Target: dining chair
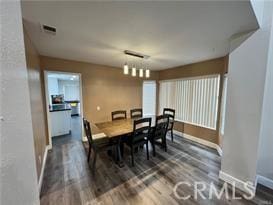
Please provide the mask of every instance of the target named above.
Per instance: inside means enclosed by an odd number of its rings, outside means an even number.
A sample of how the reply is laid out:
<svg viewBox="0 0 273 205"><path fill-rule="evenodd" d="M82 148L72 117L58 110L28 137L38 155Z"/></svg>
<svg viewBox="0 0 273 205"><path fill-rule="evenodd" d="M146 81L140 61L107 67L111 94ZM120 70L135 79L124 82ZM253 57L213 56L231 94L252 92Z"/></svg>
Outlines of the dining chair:
<svg viewBox="0 0 273 205"><path fill-rule="evenodd" d="M156 154L155 147L155 145L160 145L165 149L165 153L167 151L167 147L166 136L168 128L169 122L169 116L167 115L161 115L156 117L156 124L154 129L150 137L150 141L152 145L153 151L153 156L157 155ZM159 141L157 140L161 140L161 142Z"/></svg>
<svg viewBox="0 0 273 205"><path fill-rule="evenodd" d="M119 111L114 111L110 114L112 114L112 121L116 120L125 119L127 118L127 115L126 110L117 110Z"/></svg>
<svg viewBox="0 0 273 205"><path fill-rule="evenodd" d="M85 134L88 140L89 146L89 148L87 160L89 163L91 154L92 150L91 152L92 149L94 153L94 157L92 165L92 169L93 173L95 172L96 162L97 157L97 153L100 152L105 151L112 147L112 145L109 140L110 139L105 138L101 138L96 140L93 139L91 129L90 124L84 117L83 119L83 123Z"/></svg>
<svg viewBox="0 0 273 205"><path fill-rule="evenodd" d="M146 144L146 148L147 160L149 160L149 154L148 145L149 137L151 129L151 118L140 118L142 119L134 120L133 129L133 134L130 136L128 138L126 143L129 148L130 148L131 154L131 161L133 167L134 165L134 156L135 148Z"/></svg>
<svg viewBox="0 0 273 205"><path fill-rule="evenodd" d="M173 142L173 130L175 115L175 110L170 108L164 108L163 111L163 115L168 115L169 117L169 123L167 132L170 131L171 131L171 139Z"/></svg>
<svg viewBox="0 0 273 205"><path fill-rule="evenodd" d="M142 108L139 108L135 109L131 109L130 112L130 116L132 119L137 118L142 118L143 117L143 113Z"/></svg>

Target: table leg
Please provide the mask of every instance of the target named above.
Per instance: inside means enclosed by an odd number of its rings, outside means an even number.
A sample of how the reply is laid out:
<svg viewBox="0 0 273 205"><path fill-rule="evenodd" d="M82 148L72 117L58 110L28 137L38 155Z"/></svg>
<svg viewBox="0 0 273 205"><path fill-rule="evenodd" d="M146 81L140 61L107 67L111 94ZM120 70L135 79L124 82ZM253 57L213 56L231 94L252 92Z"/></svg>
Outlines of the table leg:
<svg viewBox="0 0 273 205"><path fill-rule="evenodd" d="M118 164L120 168L124 167L123 156L122 158L121 150L121 146L124 146L122 145L123 141L122 143L122 138L119 138L119 140L117 146L117 150L118 160Z"/></svg>

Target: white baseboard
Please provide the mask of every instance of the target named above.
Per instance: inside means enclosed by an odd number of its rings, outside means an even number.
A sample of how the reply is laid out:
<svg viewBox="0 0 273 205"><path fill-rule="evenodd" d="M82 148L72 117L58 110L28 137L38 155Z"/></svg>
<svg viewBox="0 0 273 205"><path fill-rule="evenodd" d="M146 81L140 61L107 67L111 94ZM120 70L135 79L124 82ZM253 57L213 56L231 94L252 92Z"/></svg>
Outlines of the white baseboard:
<svg viewBox="0 0 273 205"><path fill-rule="evenodd" d="M43 160L40 174L39 181L38 180L39 193L40 193L42 185L44 173L44 169L45 169L46 162L48 151L48 150L52 149L52 147L48 145L47 145L44 152Z"/></svg>
<svg viewBox="0 0 273 205"><path fill-rule="evenodd" d="M174 132L173 130L174 134L177 134L175 135L181 136L185 138L198 143L209 147L212 148L216 149L219 155L222 156L222 150L220 146L214 143L210 142L206 140L201 139L187 134L174 130Z"/></svg>
<svg viewBox="0 0 273 205"><path fill-rule="evenodd" d="M243 181L228 174L222 171L220 171L219 176L219 178L225 182L227 182L229 184L235 184L235 187L240 190L246 193L249 193L250 190L255 193L256 189L256 186L252 183Z"/></svg>
<svg viewBox="0 0 273 205"><path fill-rule="evenodd" d="M257 183L261 184L262 185L271 189L273 189L273 180L270 179L260 175L257 175L256 182Z"/></svg>

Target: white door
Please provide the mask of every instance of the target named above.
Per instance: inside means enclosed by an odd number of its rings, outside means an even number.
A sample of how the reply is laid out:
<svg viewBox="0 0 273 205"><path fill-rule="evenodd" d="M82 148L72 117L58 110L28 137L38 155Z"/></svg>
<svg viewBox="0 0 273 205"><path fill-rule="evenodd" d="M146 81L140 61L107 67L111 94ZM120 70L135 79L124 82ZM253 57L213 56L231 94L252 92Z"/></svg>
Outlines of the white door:
<svg viewBox="0 0 273 205"><path fill-rule="evenodd" d="M143 108L143 114L146 115L155 115L156 113L156 82L154 81L144 81L143 84L143 96L142 100Z"/></svg>

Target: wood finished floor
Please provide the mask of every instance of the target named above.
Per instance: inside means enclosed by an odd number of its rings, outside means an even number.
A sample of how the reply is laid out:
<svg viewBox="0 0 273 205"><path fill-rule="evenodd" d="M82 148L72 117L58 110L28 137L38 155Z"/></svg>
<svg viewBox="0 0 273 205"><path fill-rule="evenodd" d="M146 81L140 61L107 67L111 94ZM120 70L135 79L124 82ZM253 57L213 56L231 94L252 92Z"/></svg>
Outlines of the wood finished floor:
<svg viewBox="0 0 273 205"><path fill-rule="evenodd" d="M168 151L166 152L158 148L156 157L150 156L150 161L146 160L146 153L144 149L139 151L135 156L135 167L131 166L130 156L127 149L125 149L124 167L120 169L106 153L101 153L97 161L97 166L96 175L92 176L91 171L86 159L86 151L87 145L83 145L80 139L79 123L78 119L73 119L73 131L71 135L55 138L53 141L53 149L48 154L44 175L43 183L40 197L42 205L63 205L124 204L231 204L272 204L273 200L272 192L263 187L259 186L256 196L252 201L242 200L227 200L223 197L220 201L215 197L211 200L194 200L193 195L193 189L186 186L178 190L179 194L191 194L191 198L185 201L181 199L177 199L173 193L173 189L176 183L182 181L186 181L192 183L195 181L205 181L208 185L211 181L220 188L222 183L218 178L220 166L220 158L214 150L192 142L181 137L175 136L175 142L168 141ZM205 190L205 195L209 196L209 190ZM240 196L239 191L236 196Z"/></svg>

